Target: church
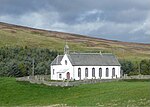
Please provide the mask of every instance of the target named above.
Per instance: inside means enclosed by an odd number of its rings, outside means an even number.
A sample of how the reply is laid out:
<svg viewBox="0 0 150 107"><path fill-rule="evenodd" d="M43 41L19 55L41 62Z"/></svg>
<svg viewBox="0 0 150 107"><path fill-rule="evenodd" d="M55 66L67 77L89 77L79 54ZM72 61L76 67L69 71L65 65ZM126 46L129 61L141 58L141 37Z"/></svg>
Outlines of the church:
<svg viewBox="0 0 150 107"><path fill-rule="evenodd" d="M52 61L51 66L51 80L77 80L94 79L113 79L120 78L121 76L121 66L119 62L115 56L113 54L109 53L69 53L69 49L68 45L65 45L64 50L64 55L59 55Z"/></svg>

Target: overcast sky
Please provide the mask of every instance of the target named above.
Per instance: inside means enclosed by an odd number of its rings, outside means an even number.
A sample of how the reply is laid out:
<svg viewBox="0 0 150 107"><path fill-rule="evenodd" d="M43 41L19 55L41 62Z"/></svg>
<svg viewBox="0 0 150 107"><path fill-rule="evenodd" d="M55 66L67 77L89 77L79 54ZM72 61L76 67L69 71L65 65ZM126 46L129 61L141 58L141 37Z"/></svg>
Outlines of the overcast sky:
<svg viewBox="0 0 150 107"><path fill-rule="evenodd" d="M92 36L102 38L116 40L131 42L150 43L150 0L0 0L0 21L14 24L23 25L31 27L44 29L51 30L67 32Z"/></svg>

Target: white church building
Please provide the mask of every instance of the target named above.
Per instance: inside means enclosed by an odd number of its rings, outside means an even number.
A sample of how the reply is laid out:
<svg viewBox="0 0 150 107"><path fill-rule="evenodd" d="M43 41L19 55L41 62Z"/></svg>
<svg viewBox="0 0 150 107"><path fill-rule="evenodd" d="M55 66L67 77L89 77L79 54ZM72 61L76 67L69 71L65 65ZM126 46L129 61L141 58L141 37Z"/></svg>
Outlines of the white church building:
<svg viewBox="0 0 150 107"><path fill-rule="evenodd" d="M71 80L76 80L93 79L113 79L120 78L121 76L120 70L121 72L121 66L119 62L116 57L112 54L108 53L69 53L69 49L68 45L65 45L64 50L64 55L59 55L52 61L51 66L51 80L66 80L64 79Z"/></svg>

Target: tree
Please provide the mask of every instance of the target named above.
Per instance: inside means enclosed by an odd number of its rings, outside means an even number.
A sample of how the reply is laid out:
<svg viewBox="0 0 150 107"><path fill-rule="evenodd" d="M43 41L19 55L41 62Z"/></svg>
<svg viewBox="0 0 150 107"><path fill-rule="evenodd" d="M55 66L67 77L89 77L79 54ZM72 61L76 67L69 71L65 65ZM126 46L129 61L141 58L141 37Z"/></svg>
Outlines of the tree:
<svg viewBox="0 0 150 107"><path fill-rule="evenodd" d="M13 77L25 76L30 75L32 72L32 60L34 57L35 61L35 70L36 74L47 74L50 69L49 67L52 60L57 56L58 52L47 49L34 48L30 48L26 46L25 48L21 47L0 47L0 76L15 76Z"/></svg>
<svg viewBox="0 0 150 107"><path fill-rule="evenodd" d="M150 60L143 60L140 62L141 74L146 75L150 75Z"/></svg>
<svg viewBox="0 0 150 107"><path fill-rule="evenodd" d="M129 74L129 72L134 72L134 64L130 61L124 60L120 60L121 68L122 69L124 74Z"/></svg>

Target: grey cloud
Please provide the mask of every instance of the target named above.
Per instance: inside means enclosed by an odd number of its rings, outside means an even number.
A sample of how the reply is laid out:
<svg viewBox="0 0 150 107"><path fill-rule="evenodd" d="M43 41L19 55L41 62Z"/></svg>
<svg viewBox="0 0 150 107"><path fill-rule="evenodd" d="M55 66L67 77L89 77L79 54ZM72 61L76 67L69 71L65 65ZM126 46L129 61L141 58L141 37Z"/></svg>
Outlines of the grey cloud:
<svg viewBox="0 0 150 107"><path fill-rule="evenodd" d="M0 21L6 22L33 27L37 28L41 28L50 30L54 30L67 32L83 34L111 39L134 42L141 42L150 43L150 31L149 33L150 25L150 0L62 0L8 0L0 0Z"/></svg>
<svg viewBox="0 0 150 107"><path fill-rule="evenodd" d="M32 12L38 11L42 9L49 9L47 8L51 9L53 8L52 6L47 4L49 2L46 0L42 0L42 2L39 2L39 0L1 0L0 3L0 11L1 9L0 13L1 15L6 14L18 15L27 13Z"/></svg>

